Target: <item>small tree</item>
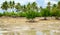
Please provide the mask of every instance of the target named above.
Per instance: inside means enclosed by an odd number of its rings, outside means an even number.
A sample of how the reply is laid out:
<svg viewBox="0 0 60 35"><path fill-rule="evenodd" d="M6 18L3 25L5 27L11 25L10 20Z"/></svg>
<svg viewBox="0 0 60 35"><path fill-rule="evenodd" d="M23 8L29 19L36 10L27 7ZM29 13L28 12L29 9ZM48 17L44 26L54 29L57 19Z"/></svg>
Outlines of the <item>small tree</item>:
<svg viewBox="0 0 60 35"><path fill-rule="evenodd" d="M26 12L26 17L28 20L29 18L31 22L34 22L33 18L34 19L36 17L36 13L34 11L28 10L30 11Z"/></svg>
<svg viewBox="0 0 60 35"><path fill-rule="evenodd" d="M44 11L40 12L42 17L44 17L44 20L48 20L47 19L46 17L50 16L50 11L48 9L44 9L42 10Z"/></svg>
<svg viewBox="0 0 60 35"><path fill-rule="evenodd" d="M7 12L3 12L3 16L9 16L9 13Z"/></svg>
<svg viewBox="0 0 60 35"><path fill-rule="evenodd" d="M18 15L17 14L16 12L9 12L9 16L11 17L15 17L14 18Z"/></svg>
<svg viewBox="0 0 60 35"><path fill-rule="evenodd" d="M17 12L17 16L20 17L25 17L26 16L26 12Z"/></svg>
<svg viewBox="0 0 60 35"><path fill-rule="evenodd" d="M60 11L58 9L55 13L55 17L58 21L60 16Z"/></svg>
<svg viewBox="0 0 60 35"><path fill-rule="evenodd" d="M57 8L55 15L57 16L54 18L59 19L60 15L60 0L57 5L57 7L56 10Z"/></svg>
<svg viewBox="0 0 60 35"><path fill-rule="evenodd" d="M4 14L0 13L0 17L4 16L2 15Z"/></svg>

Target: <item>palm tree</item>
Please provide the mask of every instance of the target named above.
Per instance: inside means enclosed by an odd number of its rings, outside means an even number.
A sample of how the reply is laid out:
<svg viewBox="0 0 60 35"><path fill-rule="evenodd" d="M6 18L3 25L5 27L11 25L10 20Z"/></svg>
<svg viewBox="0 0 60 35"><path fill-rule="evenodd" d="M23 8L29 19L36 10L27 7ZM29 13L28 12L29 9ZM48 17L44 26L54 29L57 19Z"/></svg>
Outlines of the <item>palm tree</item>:
<svg viewBox="0 0 60 35"><path fill-rule="evenodd" d="M16 2L12 1L12 9L16 8L15 7L15 3Z"/></svg>
<svg viewBox="0 0 60 35"><path fill-rule="evenodd" d="M6 1L4 2L3 3L1 7L3 10L7 11L8 7L8 2Z"/></svg>
<svg viewBox="0 0 60 35"><path fill-rule="evenodd" d="M15 8L17 9L17 13L19 11L21 11L21 7L20 3L17 3L15 6Z"/></svg>
<svg viewBox="0 0 60 35"><path fill-rule="evenodd" d="M48 2L47 7L46 7L49 12L51 12L51 4L52 3Z"/></svg>
<svg viewBox="0 0 60 35"><path fill-rule="evenodd" d="M50 4L51 6L50 2L48 2L47 7L48 10L52 9L51 8Z"/></svg>
<svg viewBox="0 0 60 35"><path fill-rule="evenodd" d="M27 5L27 10L30 10L31 8L31 4L29 2Z"/></svg>
<svg viewBox="0 0 60 35"><path fill-rule="evenodd" d="M22 12L26 12L27 11L27 7L28 6L24 5L22 10L24 11Z"/></svg>
<svg viewBox="0 0 60 35"><path fill-rule="evenodd" d="M14 9L15 6L15 2L13 0L12 4L13 3L12 5Z"/></svg>
<svg viewBox="0 0 60 35"><path fill-rule="evenodd" d="M34 2L31 4L32 10L37 11L38 11L37 3L35 2Z"/></svg>
<svg viewBox="0 0 60 35"><path fill-rule="evenodd" d="M12 1L10 1L9 4L9 8L12 8Z"/></svg>
<svg viewBox="0 0 60 35"><path fill-rule="evenodd" d="M10 1L9 4L9 8L14 9L15 5L15 2L14 1ZM12 9L12 11L13 11L13 10Z"/></svg>
<svg viewBox="0 0 60 35"><path fill-rule="evenodd" d="M29 3L27 5L27 10L31 10L38 11L37 3L35 2L31 3L33 4Z"/></svg>

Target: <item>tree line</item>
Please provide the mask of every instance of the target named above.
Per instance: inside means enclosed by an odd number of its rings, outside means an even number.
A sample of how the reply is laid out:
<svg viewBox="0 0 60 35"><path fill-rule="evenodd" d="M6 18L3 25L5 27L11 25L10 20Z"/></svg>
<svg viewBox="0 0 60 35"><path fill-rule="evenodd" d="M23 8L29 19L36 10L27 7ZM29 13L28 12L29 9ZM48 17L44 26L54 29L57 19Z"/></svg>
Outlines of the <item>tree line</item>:
<svg viewBox="0 0 60 35"><path fill-rule="evenodd" d="M16 3L13 1L9 1L11 2L4 1L6 2L3 2L2 6L1 4L1 9L6 10L2 13L0 13L0 16L4 16L15 17L25 17L29 19L34 19L36 17L44 17L45 21L46 19L46 17L56 17L54 18L59 19L60 15L60 2L59 0L57 4L53 4L52 7L50 2L48 2L46 7L44 9L42 6L38 7L36 2L30 3L29 3L26 5L21 5L20 3ZM12 12L9 12L7 11L9 8L12 9L16 9L16 12L15 12L12 10Z"/></svg>

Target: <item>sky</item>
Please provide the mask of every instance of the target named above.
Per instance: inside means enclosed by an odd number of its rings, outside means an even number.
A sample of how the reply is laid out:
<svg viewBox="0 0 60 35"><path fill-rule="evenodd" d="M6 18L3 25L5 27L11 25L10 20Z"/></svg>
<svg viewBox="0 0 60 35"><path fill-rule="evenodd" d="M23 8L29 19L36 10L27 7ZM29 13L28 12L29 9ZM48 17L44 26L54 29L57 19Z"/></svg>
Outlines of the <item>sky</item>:
<svg viewBox="0 0 60 35"><path fill-rule="evenodd" d="M57 3L59 0L14 0L17 4L18 2L22 4L21 5L27 4L28 2L33 3L31 2L36 2L38 6L40 6L45 7L49 1L51 2L51 6L53 4L57 4ZM4 1L14 1L12 0L0 0L0 7L1 5Z"/></svg>
<svg viewBox="0 0 60 35"><path fill-rule="evenodd" d="M19 3L18 2L22 5L29 4L27 3L31 2L29 3L36 2L39 7L42 6L42 7L46 7L48 2L51 2L51 5L56 4L58 4L56 3L60 0L0 0L0 7L1 5L4 1L9 1L7 2L11 1L15 1L15 3Z"/></svg>

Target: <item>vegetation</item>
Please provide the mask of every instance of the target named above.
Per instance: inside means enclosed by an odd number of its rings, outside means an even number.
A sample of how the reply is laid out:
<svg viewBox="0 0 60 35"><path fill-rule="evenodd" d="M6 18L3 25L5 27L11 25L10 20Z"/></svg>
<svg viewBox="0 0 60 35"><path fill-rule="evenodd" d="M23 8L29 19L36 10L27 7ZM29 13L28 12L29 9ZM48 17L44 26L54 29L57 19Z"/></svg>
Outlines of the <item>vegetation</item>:
<svg viewBox="0 0 60 35"><path fill-rule="evenodd" d="M44 17L44 20L47 20L47 18L45 18L50 16L50 11L46 9L44 9L42 10L44 11L40 12L42 17Z"/></svg>
<svg viewBox="0 0 60 35"><path fill-rule="evenodd" d="M33 22L35 21L33 20L36 16L37 15L34 11L28 10L30 11L26 12L26 18L29 19Z"/></svg>
<svg viewBox="0 0 60 35"><path fill-rule="evenodd" d="M30 3L29 3L26 5L22 5L19 3L18 2L17 4L13 1L8 2L6 1L4 2L3 3L1 6L2 9L6 11L2 12L4 13L0 13L0 17L3 16L16 17L26 17L28 19L32 19L32 20L36 17L44 17L44 20L47 20L46 16L47 17L56 17L54 18L59 19L60 15L60 0L57 4L53 4L52 7L49 1L47 5L45 8L41 7L40 8L38 7L36 2ZM11 9L12 9L12 12L9 12L6 10ZM13 10L14 8L16 11L15 13Z"/></svg>

